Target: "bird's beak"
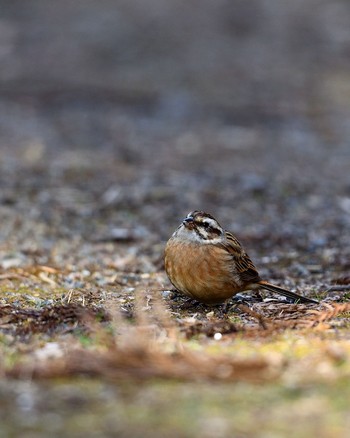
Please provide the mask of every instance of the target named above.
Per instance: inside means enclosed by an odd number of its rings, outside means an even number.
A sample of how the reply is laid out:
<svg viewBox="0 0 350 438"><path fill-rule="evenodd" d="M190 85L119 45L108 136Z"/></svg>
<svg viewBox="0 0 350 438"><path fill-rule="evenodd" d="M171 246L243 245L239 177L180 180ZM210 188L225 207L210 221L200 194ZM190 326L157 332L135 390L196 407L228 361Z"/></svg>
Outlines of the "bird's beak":
<svg viewBox="0 0 350 438"><path fill-rule="evenodd" d="M193 219L193 218L191 215L190 217L186 217L183 221L184 222L182 222L185 227L191 229L193 229L194 224Z"/></svg>

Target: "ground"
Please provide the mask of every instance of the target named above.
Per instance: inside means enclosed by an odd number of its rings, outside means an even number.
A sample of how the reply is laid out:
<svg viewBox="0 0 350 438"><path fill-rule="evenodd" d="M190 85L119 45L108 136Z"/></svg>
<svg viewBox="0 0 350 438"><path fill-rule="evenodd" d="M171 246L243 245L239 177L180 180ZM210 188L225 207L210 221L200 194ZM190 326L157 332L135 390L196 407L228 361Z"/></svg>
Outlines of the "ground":
<svg viewBox="0 0 350 438"><path fill-rule="evenodd" d="M196 159L178 147L184 126L176 125L163 148L150 145L147 152L155 159L143 158L123 161L114 150L47 150L39 145L31 145L26 149L7 151L2 160L1 243L1 348L3 381L1 385L2 422L7 433L61 436L63 430L70 430L71 436L165 436L265 436L287 434L293 436L346 436L350 363L349 320L349 232L347 185L342 186L346 162L340 158L342 151L332 151L321 176L318 169L329 150L320 150L316 156L303 156L296 170L289 150L279 165L283 172L277 170L273 152L251 144L249 155L245 148L232 150L216 143L196 155ZM319 300L319 305L288 304L280 297L262 293L263 301L255 300L232 307L225 315L220 307L210 307L190 302L172 291L163 268L164 244L187 210L204 208L219 218L222 224L237 234L265 278ZM191 135L198 139L208 127L198 125ZM241 172L249 167L253 155L256 171ZM209 129L220 133L223 128L215 125ZM330 179L327 174L337 175L337 179Z"/></svg>

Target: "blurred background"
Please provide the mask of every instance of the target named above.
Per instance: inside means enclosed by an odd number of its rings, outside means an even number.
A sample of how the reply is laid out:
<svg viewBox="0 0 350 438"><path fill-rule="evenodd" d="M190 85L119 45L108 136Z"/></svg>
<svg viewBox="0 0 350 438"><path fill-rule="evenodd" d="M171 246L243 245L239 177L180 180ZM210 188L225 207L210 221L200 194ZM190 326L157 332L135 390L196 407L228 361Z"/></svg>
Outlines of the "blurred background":
<svg viewBox="0 0 350 438"><path fill-rule="evenodd" d="M164 240L189 210L206 208L219 218L227 228L251 236L263 237L271 233L283 243L287 235L313 247L323 245L348 230L350 207L350 5L347 1L299 0L284 2L273 0L201 0L142 1L138 0L94 0L49 2L45 0L0 0L0 158L3 213L10 225L2 231L4 238L25 216L53 232L59 228L61 235L80 234L85 236L95 232L97 222L143 228Z"/></svg>

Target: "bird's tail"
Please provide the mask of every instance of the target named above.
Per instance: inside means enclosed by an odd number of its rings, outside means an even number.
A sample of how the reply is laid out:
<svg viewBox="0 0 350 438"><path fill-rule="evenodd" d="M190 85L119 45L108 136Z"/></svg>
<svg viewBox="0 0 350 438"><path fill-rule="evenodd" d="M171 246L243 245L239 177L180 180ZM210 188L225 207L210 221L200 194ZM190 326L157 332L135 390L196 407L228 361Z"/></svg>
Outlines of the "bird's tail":
<svg viewBox="0 0 350 438"><path fill-rule="evenodd" d="M261 280L257 284L262 288L270 291L284 296L291 299L295 302L304 303L312 303L317 304L319 303L315 300L305 297L304 297L293 292L278 286L276 286L265 281Z"/></svg>

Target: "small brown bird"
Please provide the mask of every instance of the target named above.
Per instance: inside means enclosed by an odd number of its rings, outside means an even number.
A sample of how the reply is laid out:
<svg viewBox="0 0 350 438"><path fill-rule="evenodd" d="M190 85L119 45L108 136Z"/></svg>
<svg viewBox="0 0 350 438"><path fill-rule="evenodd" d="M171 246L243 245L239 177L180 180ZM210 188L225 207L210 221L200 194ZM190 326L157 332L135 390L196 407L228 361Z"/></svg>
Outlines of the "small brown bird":
<svg viewBox="0 0 350 438"><path fill-rule="evenodd" d="M202 211L190 212L168 241L165 250L165 268L170 281L178 291L195 300L208 304L219 304L239 293L244 291L262 288L287 297L301 303L317 303L317 301L304 297L281 287L269 283L261 279L255 266L237 239L229 232L224 230L213 216Z"/></svg>

